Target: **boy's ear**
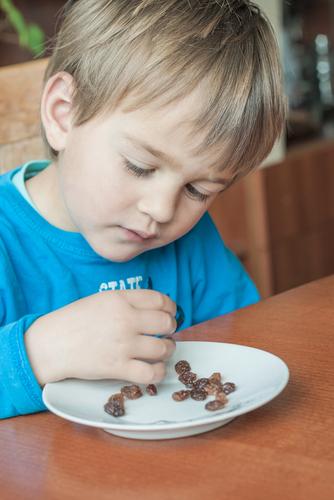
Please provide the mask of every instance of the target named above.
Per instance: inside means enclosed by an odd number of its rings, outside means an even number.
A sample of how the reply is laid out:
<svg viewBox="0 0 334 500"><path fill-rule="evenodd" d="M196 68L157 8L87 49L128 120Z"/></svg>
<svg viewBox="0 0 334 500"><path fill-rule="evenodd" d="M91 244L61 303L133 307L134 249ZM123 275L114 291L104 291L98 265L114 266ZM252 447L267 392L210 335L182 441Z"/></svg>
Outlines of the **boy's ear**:
<svg viewBox="0 0 334 500"><path fill-rule="evenodd" d="M74 87L74 79L68 72L59 72L51 77L47 82L44 89L41 101L41 118L44 128L46 137L50 146L55 150L59 152L65 148L67 136L72 127L72 98Z"/></svg>

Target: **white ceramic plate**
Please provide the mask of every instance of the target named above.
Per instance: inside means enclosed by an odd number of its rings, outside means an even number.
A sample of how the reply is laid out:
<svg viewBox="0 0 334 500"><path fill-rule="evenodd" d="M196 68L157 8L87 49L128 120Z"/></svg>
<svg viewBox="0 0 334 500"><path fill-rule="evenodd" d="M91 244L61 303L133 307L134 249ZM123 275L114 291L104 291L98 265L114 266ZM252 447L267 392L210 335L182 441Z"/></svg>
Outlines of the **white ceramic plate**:
<svg viewBox="0 0 334 500"><path fill-rule="evenodd" d="M139 400L125 400L126 415L118 418L108 415L103 408L111 394L119 392L121 387L130 382L109 380L91 381L72 379L46 385L43 391L43 400L47 408L59 416L74 422L101 428L110 433L127 438L142 439L170 439L202 433L223 425L236 417L266 404L281 392L288 382L289 372L286 364L278 357L265 351L245 346L223 343L186 341L177 343L176 350L167 367L167 375L163 382L158 385L158 396L150 396L145 393ZM173 392L185 388L178 380L174 367L175 363L182 359L189 361L192 369L199 377L207 377L217 371L221 372L224 381L234 382L237 386L237 390L228 396L229 402L221 411L209 412L204 408L207 401L214 399L211 395L207 400L200 402L189 399L182 402L176 402L170 397Z"/></svg>

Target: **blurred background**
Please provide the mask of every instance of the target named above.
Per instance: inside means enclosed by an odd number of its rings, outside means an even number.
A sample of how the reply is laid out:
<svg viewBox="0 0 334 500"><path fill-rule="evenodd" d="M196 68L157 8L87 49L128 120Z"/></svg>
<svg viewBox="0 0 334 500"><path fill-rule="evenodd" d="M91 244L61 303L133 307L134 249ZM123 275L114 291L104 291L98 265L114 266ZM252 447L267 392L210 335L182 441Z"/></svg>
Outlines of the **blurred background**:
<svg viewBox="0 0 334 500"><path fill-rule="evenodd" d="M287 131L259 170L228 190L215 204L210 211L218 228L226 242L238 255L255 281L264 297L275 294L318 278L334 273L334 0L257 0L259 4L269 17L276 31L279 42L284 70L285 88L289 103ZM9 79L27 72L30 88L34 85L34 71L38 80L41 75L38 64L32 62L47 56L47 44L56 30L56 17L65 2L61 0L0 0L0 120L8 120L8 105L1 103L1 89L7 88ZM34 139L30 126L26 136L10 138L6 133L0 133L0 169L7 170L17 165L21 158L27 161L28 141ZM38 95L37 91L35 111L38 123ZM34 147L38 155L43 156L42 150ZM38 124L33 133L38 136ZM22 63L28 63L22 66L15 66Z"/></svg>

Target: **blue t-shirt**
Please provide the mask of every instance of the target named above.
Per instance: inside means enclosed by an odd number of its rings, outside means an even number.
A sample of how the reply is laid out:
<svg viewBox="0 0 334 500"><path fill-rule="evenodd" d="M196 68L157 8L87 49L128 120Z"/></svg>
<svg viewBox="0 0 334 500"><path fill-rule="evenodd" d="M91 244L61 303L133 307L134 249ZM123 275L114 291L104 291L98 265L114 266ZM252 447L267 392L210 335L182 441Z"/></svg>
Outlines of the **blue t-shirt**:
<svg viewBox="0 0 334 500"><path fill-rule="evenodd" d="M178 240L164 247L148 251L127 262L116 263L99 256L79 233L64 231L51 225L29 204L11 181L17 169L0 177L0 407L0 418L46 410L41 395L42 390L31 368L24 344L24 333L38 317L81 298L106 290L146 288L150 287L169 295L181 308L184 314L182 329L242 307L257 302L259 298L257 290L237 258L224 245L209 215L205 214L192 230Z"/></svg>

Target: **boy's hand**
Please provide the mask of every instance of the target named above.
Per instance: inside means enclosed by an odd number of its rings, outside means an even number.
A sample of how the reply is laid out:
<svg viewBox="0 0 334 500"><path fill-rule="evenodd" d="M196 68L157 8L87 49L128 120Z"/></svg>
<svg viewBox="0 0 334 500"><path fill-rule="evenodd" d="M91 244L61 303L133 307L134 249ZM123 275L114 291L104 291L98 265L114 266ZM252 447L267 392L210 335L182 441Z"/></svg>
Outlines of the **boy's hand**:
<svg viewBox="0 0 334 500"><path fill-rule="evenodd" d="M31 364L39 383L43 385L49 382L69 378L97 379L112 378L147 384L161 381L165 374L165 362L175 350L175 344L172 340L155 338L149 335L162 334L168 335L176 330L176 305L170 298L156 291L142 290L106 291L81 299L53 312L41 317L34 322L25 334L26 347Z"/></svg>

